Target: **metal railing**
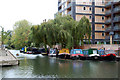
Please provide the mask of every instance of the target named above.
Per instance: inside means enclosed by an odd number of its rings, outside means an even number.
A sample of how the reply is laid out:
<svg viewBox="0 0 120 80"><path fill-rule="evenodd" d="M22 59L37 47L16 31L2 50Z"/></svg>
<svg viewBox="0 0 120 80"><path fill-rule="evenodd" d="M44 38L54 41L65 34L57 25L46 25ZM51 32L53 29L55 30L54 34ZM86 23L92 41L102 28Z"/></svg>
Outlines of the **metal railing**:
<svg viewBox="0 0 120 80"><path fill-rule="evenodd" d="M116 16L115 18L114 16L114 22L119 22L120 20L120 16Z"/></svg>
<svg viewBox="0 0 120 80"><path fill-rule="evenodd" d="M110 39L110 36L105 36L105 39Z"/></svg>
<svg viewBox="0 0 120 80"><path fill-rule="evenodd" d="M67 8L71 7L72 4L70 2L67 6Z"/></svg>
<svg viewBox="0 0 120 80"><path fill-rule="evenodd" d="M104 30L106 31L110 31L111 30L111 26L109 27L108 27Z"/></svg>
<svg viewBox="0 0 120 80"><path fill-rule="evenodd" d="M111 6L111 1L109 2L105 5L106 7Z"/></svg>
<svg viewBox="0 0 120 80"><path fill-rule="evenodd" d="M71 15L71 11L69 11L68 14Z"/></svg>
<svg viewBox="0 0 120 80"><path fill-rule="evenodd" d="M107 24L111 22L111 18L110 18L106 20L105 23L106 24Z"/></svg>
<svg viewBox="0 0 120 80"><path fill-rule="evenodd" d="M61 1L58 5L59 8L63 3Z"/></svg>
<svg viewBox="0 0 120 80"><path fill-rule="evenodd" d="M117 31L120 30L120 25L119 27L118 25L114 27L115 32L117 29Z"/></svg>
<svg viewBox="0 0 120 80"><path fill-rule="evenodd" d="M62 11L62 9L61 9L57 12L61 13Z"/></svg>
<svg viewBox="0 0 120 80"><path fill-rule="evenodd" d="M115 9L114 7L114 12L120 12L120 7L116 7Z"/></svg>
<svg viewBox="0 0 120 80"><path fill-rule="evenodd" d="M114 39L120 39L120 35L114 35Z"/></svg>
<svg viewBox="0 0 120 80"><path fill-rule="evenodd" d="M109 11L106 11L105 15L107 15L111 14L111 10L107 10Z"/></svg>

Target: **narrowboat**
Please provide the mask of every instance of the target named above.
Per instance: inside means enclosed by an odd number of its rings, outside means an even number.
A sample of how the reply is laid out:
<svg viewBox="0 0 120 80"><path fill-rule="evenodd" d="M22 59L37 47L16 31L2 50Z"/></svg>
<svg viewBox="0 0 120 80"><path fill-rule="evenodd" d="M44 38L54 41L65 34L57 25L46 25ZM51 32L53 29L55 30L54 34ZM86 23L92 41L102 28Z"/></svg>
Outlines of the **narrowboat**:
<svg viewBox="0 0 120 80"><path fill-rule="evenodd" d="M24 53L24 48L22 48L21 50L20 48L20 53Z"/></svg>
<svg viewBox="0 0 120 80"><path fill-rule="evenodd" d="M85 55L86 59L90 60L89 59L95 60L99 60L100 59L100 55L98 54L98 50L94 48L90 48L90 49L83 50L83 54Z"/></svg>
<svg viewBox="0 0 120 80"><path fill-rule="evenodd" d="M101 49L99 50L98 51L98 52L100 56L100 60L105 60L105 55L106 57L105 50Z"/></svg>
<svg viewBox="0 0 120 80"><path fill-rule="evenodd" d="M70 54L69 49L63 49L59 50L58 58L59 57L60 58L69 59L70 58Z"/></svg>
<svg viewBox="0 0 120 80"><path fill-rule="evenodd" d="M41 54L41 51L39 49L35 48L32 49L32 54Z"/></svg>
<svg viewBox="0 0 120 80"><path fill-rule="evenodd" d="M48 56L52 57L56 57L57 53L57 50L55 49L50 49L49 52Z"/></svg>
<svg viewBox="0 0 120 80"><path fill-rule="evenodd" d="M74 60L75 59L84 59L84 55L81 49L72 49L70 53L70 58Z"/></svg>
<svg viewBox="0 0 120 80"><path fill-rule="evenodd" d="M102 60L108 60L113 61L111 60L116 60L116 52L115 54L114 50L103 50L102 49L98 50L98 51Z"/></svg>
<svg viewBox="0 0 120 80"><path fill-rule="evenodd" d="M30 47L28 47L26 53L27 54L32 54L32 48Z"/></svg>
<svg viewBox="0 0 120 80"><path fill-rule="evenodd" d="M106 60L111 60L109 61L114 60L112 61L116 60L116 52L113 50L105 50L105 54L107 55L104 56Z"/></svg>
<svg viewBox="0 0 120 80"><path fill-rule="evenodd" d="M42 55L43 55L47 56L49 52L47 48L47 51L45 51L45 48L41 48L40 50Z"/></svg>

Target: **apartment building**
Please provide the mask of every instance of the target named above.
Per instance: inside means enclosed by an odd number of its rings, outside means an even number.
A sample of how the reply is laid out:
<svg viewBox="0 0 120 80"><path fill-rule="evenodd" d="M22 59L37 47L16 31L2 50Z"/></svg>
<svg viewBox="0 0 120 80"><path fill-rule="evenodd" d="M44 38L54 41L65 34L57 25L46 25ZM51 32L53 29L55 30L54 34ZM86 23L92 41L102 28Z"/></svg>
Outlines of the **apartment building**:
<svg viewBox="0 0 120 80"><path fill-rule="evenodd" d="M120 0L114 1L116 0L112 1L108 0L107 2L106 0L106 7L105 5L106 9L106 14L105 12L106 17L105 26L106 24L105 34L106 32L106 37L105 38L107 42L110 42L111 39L111 43L118 44L120 44Z"/></svg>
<svg viewBox="0 0 120 80"><path fill-rule="evenodd" d="M91 23L91 30L92 28L91 37L91 42L94 44L100 43L98 42L105 43L106 45L105 32L105 0L93 0L95 1L91 0L58 0L58 11L60 14L61 12L63 16L64 15L68 14L72 17L73 17L74 20L78 21L84 16L86 16L89 20Z"/></svg>

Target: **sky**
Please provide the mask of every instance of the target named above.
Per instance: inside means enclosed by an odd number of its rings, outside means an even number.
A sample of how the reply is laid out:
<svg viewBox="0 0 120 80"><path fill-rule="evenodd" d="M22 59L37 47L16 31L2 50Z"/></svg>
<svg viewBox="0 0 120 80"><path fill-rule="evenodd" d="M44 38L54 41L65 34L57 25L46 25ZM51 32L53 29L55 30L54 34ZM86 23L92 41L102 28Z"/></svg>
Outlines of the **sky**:
<svg viewBox="0 0 120 80"><path fill-rule="evenodd" d="M4 27L5 30L13 30L13 25L14 27L15 22L26 19L26 20L30 22L34 25L42 23L44 19L54 19L54 15L57 11L58 0L0 0L0 26Z"/></svg>

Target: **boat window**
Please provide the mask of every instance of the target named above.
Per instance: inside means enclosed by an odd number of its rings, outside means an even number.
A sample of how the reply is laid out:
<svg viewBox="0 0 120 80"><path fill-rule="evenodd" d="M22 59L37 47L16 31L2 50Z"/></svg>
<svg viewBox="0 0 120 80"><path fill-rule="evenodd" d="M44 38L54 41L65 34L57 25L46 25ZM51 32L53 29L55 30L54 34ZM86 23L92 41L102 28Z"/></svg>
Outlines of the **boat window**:
<svg viewBox="0 0 120 80"><path fill-rule="evenodd" d="M76 54L80 54L80 51L76 51Z"/></svg>
<svg viewBox="0 0 120 80"><path fill-rule="evenodd" d="M97 54L97 50L93 50L93 54Z"/></svg>

